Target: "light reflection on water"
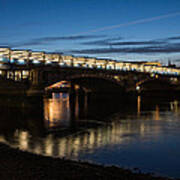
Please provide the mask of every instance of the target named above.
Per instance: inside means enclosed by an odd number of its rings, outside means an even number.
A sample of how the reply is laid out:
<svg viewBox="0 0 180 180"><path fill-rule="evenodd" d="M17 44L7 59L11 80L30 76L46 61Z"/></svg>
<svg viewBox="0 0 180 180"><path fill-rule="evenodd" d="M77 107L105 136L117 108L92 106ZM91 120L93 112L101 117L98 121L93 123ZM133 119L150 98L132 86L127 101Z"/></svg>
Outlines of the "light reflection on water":
<svg viewBox="0 0 180 180"><path fill-rule="evenodd" d="M70 119L70 111L69 98L68 94L64 93L53 93L52 95L52 99L44 99L44 114L45 122L47 123L46 126L52 128L52 127L61 126L67 126Z"/></svg>
<svg viewBox="0 0 180 180"><path fill-rule="evenodd" d="M75 115L74 119L71 115L70 99L68 94L61 93L59 94L53 94L52 98L48 99L44 99L44 122L46 129L53 131L54 129L56 133L49 133L43 136L34 135L31 131L25 128L15 128L13 135L7 138L7 134L2 134L0 137L0 141L9 143L11 146L35 153L49 156L62 157L73 159L89 160L97 163L118 165L126 167L137 167L148 172L154 172L175 177L180 177L180 138L180 109L178 100L168 101L164 101L164 103L150 102L143 99L139 96L137 102L132 111L127 111L127 109L122 109L108 117L103 117L104 119L108 118L108 121L100 121L89 119L85 116L84 119L77 119L78 113L80 113L77 97L75 101ZM75 131L71 131L62 135L56 134L63 129L71 129L71 127L74 122L79 127ZM86 102L84 105L87 111L92 108ZM95 123L95 125L90 127L86 125L89 123ZM99 112L100 106L96 106ZM104 110L107 111L108 108Z"/></svg>

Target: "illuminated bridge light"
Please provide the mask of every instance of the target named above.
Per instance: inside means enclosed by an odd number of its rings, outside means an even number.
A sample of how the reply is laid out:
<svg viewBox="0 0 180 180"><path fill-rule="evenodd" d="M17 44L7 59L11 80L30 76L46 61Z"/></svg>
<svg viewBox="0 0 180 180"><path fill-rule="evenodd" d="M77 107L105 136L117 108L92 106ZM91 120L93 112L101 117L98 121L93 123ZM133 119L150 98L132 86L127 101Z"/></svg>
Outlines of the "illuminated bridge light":
<svg viewBox="0 0 180 180"><path fill-rule="evenodd" d="M93 66L94 65L90 64L89 63L88 68L93 68Z"/></svg>
<svg viewBox="0 0 180 180"><path fill-rule="evenodd" d="M120 67L117 67L114 69L119 70L120 70Z"/></svg>
<svg viewBox="0 0 180 180"><path fill-rule="evenodd" d="M75 65L74 63L74 67L80 67L80 64L76 63Z"/></svg>
<svg viewBox="0 0 180 180"><path fill-rule="evenodd" d="M20 64L25 64L25 60L17 60L17 63Z"/></svg>
<svg viewBox="0 0 180 180"><path fill-rule="evenodd" d="M51 64L52 62L48 60L48 61L45 62L45 64Z"/></svg>
<svg viewBox="0 0 180 180"><path fill-rule="evenodd" d="M122 68L123 71L127 71L127 68L125 67Z"/></svg>
<svg viewBox="0 0 180 180"><path fill-rule="evenodd" d="M66 66L66 63L64 62L59 63L60 66Z"/></svg>
<svg viewBox="0 0 180 180"><path fill-rule="evenodd" d="M84 66L86 68L90 68L89 64L86 63Z"/></svg>
<svg viewBox="0 0 180 180"><path fill-rule="evenodd" d="M113 68L109 65L108 64L106 68L108 69L112 69Z"/></svg>
<svg viewBox="0 0 180 180"><path fill-rule="evenodd" d="M0 57L0 61L5 62L9 62L9 59L6 57Z"/></svg>
<svg viewBox="0 0 180 180"><path fill-rule="evenodd" d="M0 59L0 61L4 62L6 59L5 57L1 56Z"/></svg>
<svg viewBox="0 0 180 180"><path fill-rule="evenodd" d="M15 63L15 61L16 60L12 59L11 58L10 63Z"/></svg>
<svg viewBox="0 0 180 180"><path fill-rule="evenodd" d="M58 65L64 67L73 67L88 68L101 69L105 69L110 71L115 70L124 71L128 72L129 71L133 71L152 74L151 73L166 75L171 75L176 76L180 75L180 69L179 69L175 67L162 66L161 63L157 62L141 62L137 63L133 62L121 62L107 59L103 59L84 57L76 57L68 55L54 54L42 52L35 52L27 50L12 50L9 48L0 48L0 60L1 64L12 63L18 64L20 65L33 63L34 64L41 64L39 63L48 64L52 64L53 66Z"/></svg>
<svg viewBox="0 0 180 180"><path fill-rule="evenodd" d="M37 60L33 60L32 63L37 64L39 64L41 62Z"/></svg>
<svg viewBox="0 0 180 180"><path fill-rule="evenodd" d="M140 86L137 86L136 89L138 92L140 90Z"/></svg>
<svg viewBox="0 0 180 180"><path fill-rule="evenodd" d="M97 65L98 70L99 69L102 69L102 66L101 65Z"/></svg>

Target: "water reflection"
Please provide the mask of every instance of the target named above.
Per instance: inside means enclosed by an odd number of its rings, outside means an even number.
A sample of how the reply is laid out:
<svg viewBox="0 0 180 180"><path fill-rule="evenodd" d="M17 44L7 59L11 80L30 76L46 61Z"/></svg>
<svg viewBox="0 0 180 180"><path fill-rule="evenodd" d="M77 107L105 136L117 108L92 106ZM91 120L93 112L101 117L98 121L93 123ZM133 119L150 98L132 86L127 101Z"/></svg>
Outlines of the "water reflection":
<svg viewBox="0 0 180 180"><path fill-rule="evenodd" d="M175 101L170 102L170 107L171 111L175 111L173 112L178 113L179 110L178 105L178 101L177 100L173 100Z"/></svg>
<svg viewBox="0 0 180 180"><path fill-rule="evenodd" d="M129 167L138 167L144 170L158 172L173 176L180 177L180 169L176 169L180 166L179 160L180 154L178 150L180 147L180 142L179 138L180 134L180 108L178 99L170 101L166 99L158 101L157 99L148 99L138 96L135 103L127 104L123 101L111 102L109 100L104 102L95 100L87 103L87 97L84 98L85 102L81 102L78 96L74 98L73 106L72 108L71 99L68 94L60 93L58 94L53 94L52 98L45 98L42 103L45 103L34 108L34 101L32 106L23 105L24 108L22 112L18 111L19 115L14 117L11 113L11 119L7 122L2 120L0 130L1 134L0 138L0 142L6 142L15 147L35 153L50 156L62 157L74 159L92 160L99 163L121 165ZM2 117L7 118L4 113ZM11 122L13 125L9 126Z"/></svg>
<svg viewBox="0 0 180 180"><path fill-rule="evenodd" d="M137 114L140 115L141 109L141 97L139 95L137 98Z"/></svg>
<svg viewBox="0 0 180 180"><path fill-rule="evenodd" d="M69 95L66 93L53 93L52 98L53 99L44 99L44 115L46 126L50 128L60 126L67 126L69 125L70 115Z"/></svg>
<svg viewBox="0 0 180 180"><path fill-rule="evenodd" d="M159 105L157 104L156 103L154 112L150 112L152 113L154 117L152 118L155 120L159 120L160 116L159 113L160 109L159 111ZM139 118L141 114L141 97L139 96L138 96L137 101L137 114ZM142 111L143 114L145 112L143 111Z"/></svg>
<svg viewBox="0 0 180 180"><path fill-rule="evenodd" d="M25 150L29 150L36 153L51 156L58 156L77 159L80 154L85 152L87 153L95 151L96 148L98 148L109 145L113 146L118 144L127 144L134 139L138 137L143 139L147 134L151 134L152 138L166 133L162 127L157 125L158 124L154 125L146 121L147 120L153 121L153 117L156 121L156 111L149 115L148 120L146 115L142 116L141 120L138 120L131 116L135 122L133 122L130 118L119 120L119 113L113 116L114 121L95 128L85 129L81 132L76 132L75 134L71 134L65 137L57 137L50 134L42 139L34 139L29 135L27 131L20 130L22 131L15 132L14 137L18 139L18 148ZM29 143L33 144L33 148L29 148ZM4 139L2 135L0 139ZM17 144L14 145L17 146ZM56 152L56 154L53 153Z"/></svg>
<svg viewBox="0 0 180 180"><path fill-rule="evenodd" d="M18 135L19 141L19 147L24 150L28 149L28 143L29 141L28 132L24 131L21 131Z"/></svg>

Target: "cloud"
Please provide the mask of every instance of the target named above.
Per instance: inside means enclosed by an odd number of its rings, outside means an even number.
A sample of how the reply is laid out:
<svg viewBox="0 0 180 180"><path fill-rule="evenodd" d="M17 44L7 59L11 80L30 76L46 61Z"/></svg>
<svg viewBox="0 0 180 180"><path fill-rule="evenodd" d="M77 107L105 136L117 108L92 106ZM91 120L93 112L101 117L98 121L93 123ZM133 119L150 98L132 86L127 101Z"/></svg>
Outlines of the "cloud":
<svg viewBox="0 0 180 180"><path fill-rule="evenodd" d="M130 45L156 45L163 44L166 42L160 41L129 41L125 42L119 42L109 43L109 45L117 46Z"/></svg>
<svg viewBox="0 0 180 180"><path fill-rule="evenodd" d="M45 45L43 42L33 41L29 42L26 42L22 43L12 44L13 47L17 47L28 46L32 46Z"/></svg>
<svg viewBox="0 0 180 180"><path fill-rule="evenodd" d="M62 40L77 40L90 39L99 38L103 38L107 36L105 35L78 35L76 36L62 36L50 37L46 37L35 39L35 40L43 42L48 42Z"/></svg>
<svg viewBox="0 0 180 180"><path fill-rule="evenodd" d="M143 47L139 47L131 48L133 47L121 48L97 48L91 49L73 50L69 51L69 53L76 54L102 54L119 53L145 53L143 54L150 53L180 53L180 43L175 43L177 44L169 44L165 46L153 46Z"/></svg>
<svg viewBox="0 0 180 180"><path fill-rule="evenodd" d="M167 42L163 41L158 41L154 40L148 41L130 41L116 42L112 42L111 43L112 39L107 39L103 40L95 41L84 42L80 44L87 45L92 45L107 46L118 46L133 45L157 45L164 44Z"/></svg>
<svg viewBox="0 0 180 180"><path fill-rule="evenodd" d="M79 35L77 36L58 36L50 37L52 36L46 37L38 38L30 40L26 42L22 42L12 43L11 46L14 47L33 46L44 45L48 45L48 43L56 42L57 41L62 41L60 40L64 41L79 40L89 39L102 38L106 37L106 35Z"/></svg>
<svg viewBox="0 0 180 180"><path fill-rule="evenodd" d="M1 27L1 31L12 31L14 34L14 28L13 27L18 27L18 30L21 30L21 28L25 28L34 27L41 26L43 23L40 21L26 21L28 22L16 23L10 24L11 27L12 25L11 29L9 26L1 26L0 29ZM17 28L16 31L17 33Z"/></svg>
<svg viewBox="0 0 180 180"><path fill-rule="evenodd" d="M166 39L168 40L180 40L180 36L173 36L175 37L170 37Z"/></svg>
<svg viewBox="0 0 180 180"><path fill-rule="evenodd" d="M178 59L173 59L173 62L180 62L180 58L176 58Z"/></svg>
<svg viewBox="0 0 180 180"><path fill-rule="evenodd" d="M121 40L124 38L120 37L115 37L117 38L110 38L99 40L93 41L89 41L80 43L80 44L85 45L109 45L109 43L113 41Z"/></svg>

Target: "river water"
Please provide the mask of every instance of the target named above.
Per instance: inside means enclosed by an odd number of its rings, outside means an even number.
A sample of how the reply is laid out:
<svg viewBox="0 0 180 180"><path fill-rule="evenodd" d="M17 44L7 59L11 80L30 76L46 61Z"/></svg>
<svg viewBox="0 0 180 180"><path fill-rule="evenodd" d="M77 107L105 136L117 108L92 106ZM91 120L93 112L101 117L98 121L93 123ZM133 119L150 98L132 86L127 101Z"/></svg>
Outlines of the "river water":
<svg viewBox="0 0 180 180"><path fill-rule="evenodd" d="M30 99L28 100L12 98L1 98L0 103L0 111L1 115L0 126L0 141L8 144L13 147L17 147L23 150L48 156L63 157L69 159L89 161L95 163L109 165L115 165L127 168L137 168L144 172L152 172L159 175L174 177L180 177L180 103L177 99L157 98L147 98L139 96L131 102L112 97L112 98L85 98L81 100L76 97L72 103L68 94L64 93L53 93L51 98L38 99L34 100Z"/></svg>

